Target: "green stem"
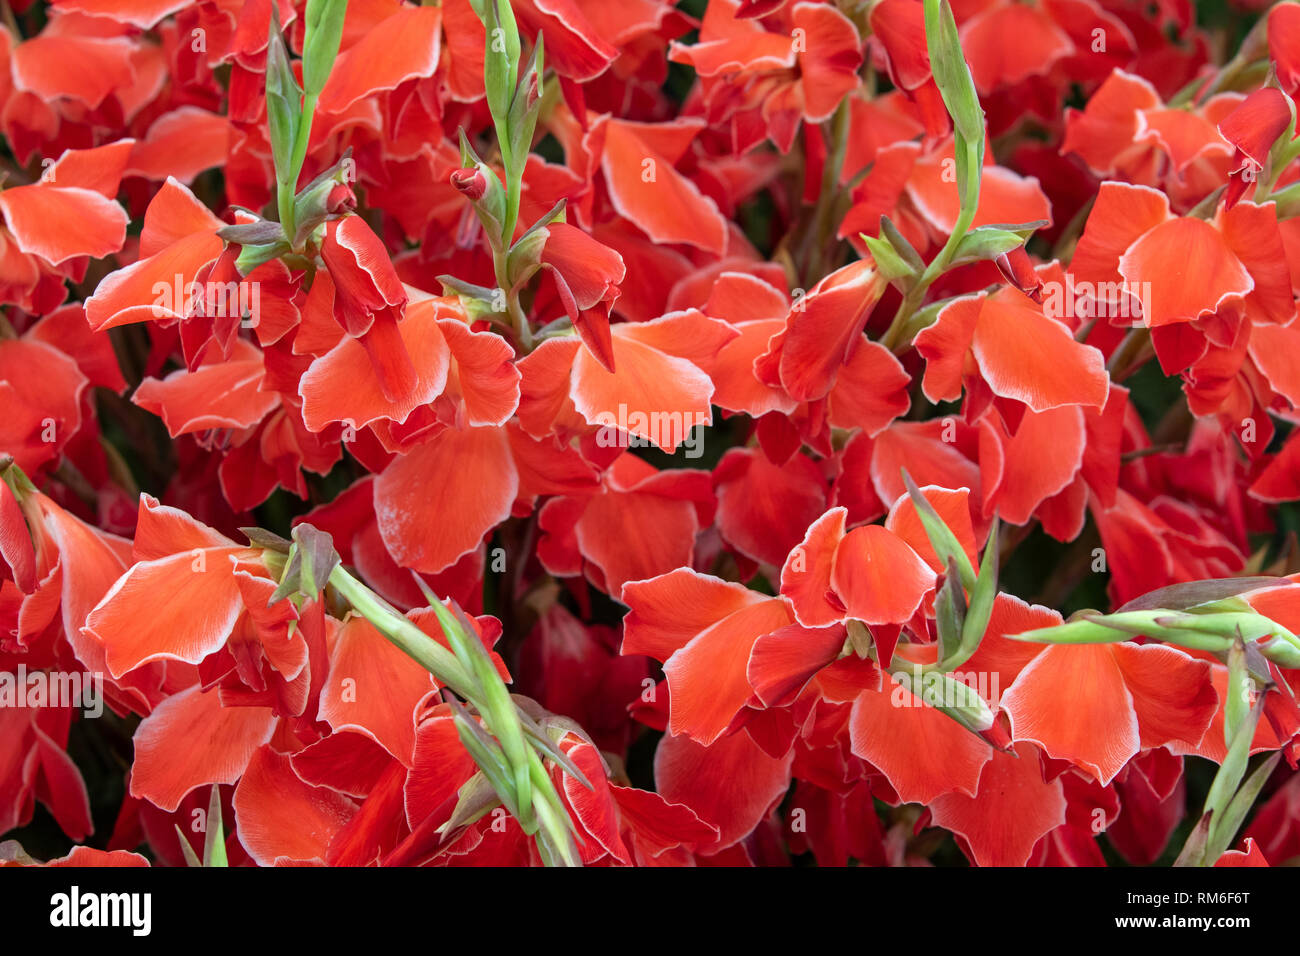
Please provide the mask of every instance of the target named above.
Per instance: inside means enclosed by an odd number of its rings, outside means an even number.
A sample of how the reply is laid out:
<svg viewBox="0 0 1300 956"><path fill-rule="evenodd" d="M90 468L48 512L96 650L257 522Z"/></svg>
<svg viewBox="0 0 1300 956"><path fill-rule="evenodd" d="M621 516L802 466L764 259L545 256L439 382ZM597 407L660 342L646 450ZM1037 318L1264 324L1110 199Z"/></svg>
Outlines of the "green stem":
<svg viewBox="0 0 1300 956"><path fill-rule="evenodd" d="M530 750L528 756L528 771L535 796L534 806L540 830L545 840L555 851L563 865L575 867L582 865L575 855L567 816L556 792L552 781L536 751ZM550 860L552 864L558 861Z"/></svg>
<svg viewBox="0 0 1300 956"><path fill-rule="evenodd" d="M1107 362L1107 370L1113 380L1122 382L1138 370L1154 354L1149 331L1144 328L1133 328L1129 332Z"/></svg>
<svg viewBox="0 0 1300 956"><path fill-rule="evenodd" d="M508 272L508 254L500 244L493 243L493 261L497 284L505 292L507 314L521 350L525 354L531 352L535 343L530 323L519 300L519 289L510 282Z"/></svg>
<svg viewBox="0 0 1300 956"><path fill-rule="evenodd" d="M480 640L461 625L453 613L436 600L430 605L455 652L448 650L349 573L341 564L330 573L329 585L388 640L431 673L441 683L475 707L483 722L483 727L497 739L504 761L505 778L480 766L505 804L509 793L519 811L514 814L525 832L536 836L547 864L580 865L571 842L567 814L539 753L525 736L518 708L485 650L469 645Z"/></svg>
<svg viewBox="0 0 1300 956"><path fill-rule="evenodd" d="M822 277L824 248L829 238L829 227L833 225L831 213L839 193L838 182L847 151L850 116L849 101L846 97L837 108L831 123L831 144L825 160L818 198L810 221L800 246L804 284L808 287Z"/></svg>
<svg viewBox="0 0 1300 956"><path fill-rule="evenodd" d="M521 196L522 169L518 175L507 166L506 199L506 218L503 226L502 245L505 249L509 249L513 242L514 232L517 225Z"/></svg>
<svg viewBox="0 0 1300 956"><path fill-rule="evenodd" d="M1269 173L1267 179L1259 184L1255 195L1251 200L1258 204L1262 204L1271 198L1275 200L1293 187L1288 187L1281 192L1273 195L1273 190L1279 178L1286 169L1300 154L1300 137L1291 140L1279 149L1271 158Z"/></svg>
<svg viewBox="0 0 1300 956"><path fill-rule="evenodd" d="M331 574L328 582L350 604L353 609L373 625L392 643L423 666L440 682L462 697L476 704L476 682L455 656L412 622L350 574L343 566L339 564Z"/></svg>
<svg viewBox="0 0 1300 956"><path fill-rule="evenodd" d="M292 244L296 231L294 207L297 184L307 151L318 95L307 92L304 96L302 109L291 156L290 169L286 179L277 183L277 203L279 218L287 238Z"/></svg>
<svg viewBox="0 0 1300 956"><path fill-rule="evenodd" d="M888 328L880 340L882 345L896 352L910 344L910 338L904 334L908 321L923 301L929 288L947 269L960 243L973 223L977 210L982 168L979 143L969 142L965 144L967 152L965 194L967 198L944 245L903 299Z"/></svg>

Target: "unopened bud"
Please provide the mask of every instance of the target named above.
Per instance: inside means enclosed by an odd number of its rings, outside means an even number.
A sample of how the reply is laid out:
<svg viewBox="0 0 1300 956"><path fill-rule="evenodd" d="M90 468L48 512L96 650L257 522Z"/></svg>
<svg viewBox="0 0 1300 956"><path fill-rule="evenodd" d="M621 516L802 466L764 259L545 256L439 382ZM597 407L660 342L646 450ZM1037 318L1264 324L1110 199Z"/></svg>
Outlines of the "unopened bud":
<svg viewBox="0 0 1300 956"><path fill-rule="evenodd" d="M346 213L355 211L357 204L357 197L348 183L337 183L331 188L326 201L326 210L328 214Z"/></svg>
<svg viewBox="0 0 1300 956"><path fill-rule="evenodd" d="M1023 246L1019 246L1010 251L997 256L994 261L1005 280L1036 302L1041 303L1043 298L1042 289L1043 284Z"/></svg>
<svg viewBox="0 0 1300 956"><path fill-rule="evenodd" d="M933 671L911 676L905 672L895 672L894 677L916 697L926 704L942 712L973 733L981 734L993 728L995 720L992 709L976 690L965 683L946 674Z"/></svg>
<svg viewBox="0 0 1300 956"><path fill-rule="evenodd" d="M450 177L452 185L472 201L478 201L485 195L488 185L486 177L478 167L468 167L454 171Z"/></svg>

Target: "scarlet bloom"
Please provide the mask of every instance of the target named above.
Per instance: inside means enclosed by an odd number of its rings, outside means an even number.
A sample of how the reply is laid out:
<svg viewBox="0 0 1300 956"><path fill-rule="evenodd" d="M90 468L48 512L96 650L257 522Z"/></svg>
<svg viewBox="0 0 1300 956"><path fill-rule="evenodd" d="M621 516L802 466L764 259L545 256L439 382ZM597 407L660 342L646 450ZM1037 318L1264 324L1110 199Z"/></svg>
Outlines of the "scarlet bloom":
<svg viewBox="0 0 1300 956"><path fill-rule="evenodd" d="M790 598L797 619L806 626L818 627L845 620L858 620L870 625L903 624L920 608L923 597L934 586L935 574L905 540L884 526L866 525L845 532L846 509L836 507L811 524L802 544L793 549L781 573L781 592Z"/></svg>
<svg viewBox="0 0 1300 956"><path fill-rule="evenodd" d="M761 379L771 384L779 383L792 398L801 401L816 400L831 390L842 367L850 362L860 347L881 348L873 344L863 346L861 333L886 284L869 258L851 264L825 277L790 307L783 331L771 339L767 353L758 359L756 369Z"/></svg>
<svg viewBox="0 0 1300 956"><path fill-rule="evenodd" d="M546 227L547 237L540 261L551 269L564 308L587 348L606 371L615 372L615 360L610 329L610 310L620 294L619 283L623 281L626 271L623 260L618 252L599 242L582 231L564 223L554 223Z"/></svg>
<svg viewBox="0 0 1300 956"><path fill-rule="evenodd" d="M711 116L716 120L730 120L738 131L756 122L766 126L767 134L782 152L789 152L802 119L817 123L829 118L845 95L857 86L857 73L862 61L861 42L854 24L831 4L797 3L789 10L757 16L744 12L734 0L720 0L708 6L697 44L689 46L673 45L670 57L678 62L690 63L705 81L705 97Z"/></svg>
<svg viewBox="0 0 1300 956"><path fill-rule="evenodd" d="M127 215L115 199L130 150L129 140L90 150L68 150L46 169L35 184L12 186L0 192L0 210L5 220L0 229L0 293L28 311L46 313L62 303L66 295L64 279L79 281L84 276L88 257L102 257L120 250L126 237Z"/></svg>
<svg viewBox="0 0 1300 956"><path fill-rule="evenodd" d="M358 215L328 222L320 253L334 286L336 320L363 345L374 367L385 396L390 401L399 401L417 385L417 372L398 330L398 323L408 302L408 297L381 241Z"/></svg>
<svg viewBox="0 0 1300 956"><path fill-rule="evenodd" d="M964 385L968 397L966 407L968 418L977 419L995 396L1020 402L1037 412L1068 405L1084 405L1099 408L1105 404L1109 381L1102 354L1095 348L1075 341L1069 328L1017 289L1005 287L990 295L956 299L941 311L936 322L916 336L917 351L928 361L922 387L932 402L958 398Z"/></svg>
<svg viewBox="0 0 1300 956"><path fill-rule="evenodd" d="M1251 94L1219 124L1219 131L1234 147L1230 185L1223 199L1229 209L1242 197L1261 172L1273 144L1287 129L1293 117L1293 106L1282 91L1266 87Z"/></svg>

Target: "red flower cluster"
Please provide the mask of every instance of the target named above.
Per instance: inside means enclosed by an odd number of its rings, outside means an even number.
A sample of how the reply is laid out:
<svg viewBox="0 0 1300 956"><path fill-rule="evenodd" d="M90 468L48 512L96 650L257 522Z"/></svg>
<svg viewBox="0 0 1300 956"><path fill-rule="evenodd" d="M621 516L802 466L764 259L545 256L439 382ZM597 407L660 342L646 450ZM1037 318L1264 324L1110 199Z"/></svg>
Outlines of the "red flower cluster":
<svg viewBox="0 0 1300 956"><path fill-rule="evenodd" d="M0 785L0 863L184 865L927 865L1282 864L1300 857L1300 429L1300 137L1300 4L1242 8L1203 24L1190 2L1119 0L441 0L56 0L7 4L0 73Z"/></svg>

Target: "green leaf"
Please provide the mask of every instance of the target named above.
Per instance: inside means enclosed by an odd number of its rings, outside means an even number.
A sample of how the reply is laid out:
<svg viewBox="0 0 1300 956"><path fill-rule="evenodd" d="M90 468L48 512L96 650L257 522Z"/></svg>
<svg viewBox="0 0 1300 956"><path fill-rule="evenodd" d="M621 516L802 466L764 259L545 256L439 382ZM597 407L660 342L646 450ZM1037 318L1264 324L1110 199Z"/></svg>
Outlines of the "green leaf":
<svg viewBox="0 0 1300 956"><path fill-rule="evenodd" d="M244 534L251 544L257 547L278 552L287 555L291 548L292 542L273 533L257 527L240 527L239 531Z"/></svg>
<svg viewBox="0 0 1300 956"><path fill-rule="evenodd" d="M1160 626L1210 635L1216 635L1229 640L1238 637L1246 641L1254 641L1273 635L1292 641L1296 640L1295 635L1281 625L1262 615L1250 612L1225 612L1202 614L1170 613L1156 616L1155 620Z"/></svg>
<svg viewBox="0 0 1300 956"><path fill-rule="evenodd" d="M340 212L330 213L328 203L336 187L347 184L354 168L352 148L348 147L338 162L320 174L298 192L293 201L295 229L292 246L301 249L307 238L327 219L339 217Z"/></svg>
<svg viewBox="0 0 1300 956"><path fill-rule="evenodd" d="M520 73L517 87L514 91L508 113L509 153L512 165L508 175L516 178L522 175L525 162L530 151L537 121L542 107L543 71L543 34L538 34L528 61Z"/></svg>
<svg viewBox="0 0 1300 956"><path fill-rule="evenodd" d="M882 216L880 220L880 234L890 245L893 250L918 274L923 272L926 264L907 238L902 234L888 216Z"/></svg>
<svg viewBox="0 0 1300 956"><path fill-rule="evenodd" d="M888 240L882 237L872 237L859 233L860 237L875 263L876 270L888 281L917 276L918 272L895 250Z"/></svg>
<svg viewBox="0 0 1300 956"><path fill-rule="evenodd" d="M949 560L946 579L936 595L934 605L935 609L938 646L937 659L942 662L957 652L962 640L962 630L967 612L966 600L955 561Z"/></svg>
<svg viewBox="0 0 1300 956"><path fill-rule="evenodd" d="M869 658L873 643L873 639L865 624L857 620L850 620L846 622L847 639L854 652L863 659Z"/></svg>
<svg viewBox="0 0 1300 956"><path fill-rule="evenodd" d="M509 108L514 89L512 64L517 63L519 52L519 39L516 27L512 38L509 34L507 26L502 22L500 4L491 0L484 4L483 19L485 30L485 54L484 75L488 106L496 127L504 154L509 148ZM512 12L509 25L515 26ZM510 9L507 1L506 10Z"/></svg>
<svg viewBox="0 0 1300 956"><path fill-rule="evenodd" d="M987 225L974 228L966 233L957 245L951 264L956 265L978 261L995 259L1025 245L1028 237L1020 232L1004 228Z"/></svg>
<svg viewBox="0 0 1300 956"><path fill-rule="evenodd" d="M219 787L213 784L206 818L205 839L203 858L203 867L226 867L228 864Z"/></svg>
<svg viewBox="0 0 1300 956"><path fill-rule="evenodd" d="M1233 797L1217 824L1212 818L1205 856L1206 865L1212 865L1230 846L1263 787L1272 774L1282 756L1280 751L1272 754L1260 763Z"/></svg>
<svg viewBox="0 0 1300 956"><path fill-rule="evenodd" d="M300 523L293 528L292 535L301 556L299 592L313 599L324 589L334 568L340 564L341 560L333 545L332 536L307 523Z"/></svg>
<svg viewBox="0 0 1300 956"><path fill-rule="evenodd" d="M1078 618L1059 625L1006 635L1010 639L1024 642L1058 644L1083 644L1114 643L1128 640L1131 635L1126 632L1087 618Z"/></svg>
<svg viewBox="0 0 1300 956"><path fill-rule="evenodd" d="M260 219L258 221L225 226L217 231L217 236L225 241L243 246L272 244L285 239L282 224L273 221Z"/></svg>
<svg viewBox="0 0 1300 956"><path fill-rule="evenodd" d="M483 772L479 771L474 774L459 788L457 803L447 821L437 829L444 837L480 819L496 807L501 805L501 801L491 782Z"/></svg>
<svg viewBox="0 0 1300 956"><path fill-rule="evenodd" d="M998 591L999 540L998 535L999 524L995 516L986 542L980 570L970 597L970 605L964 620L958 657L949 664L949 668L959 666L967 661L978 649L988 625Z"/></svg>
<svg viewBox="0 0 1300 956"><path fill-rule="evenodd" d="M1224 705L1225 712L1224 727L1225 747L1230 746L1236 731L1249 713L1253 683L1246 666L1244 644L1238 640L1230 648L1227 655L1228 679Z"/></svg>
<svg viewBox="0 0 1300 956"><path fill-rule="evenodd" d="M1199 820L1188 837L1179 855L1172 865L1176 867L1193 867L1203 865L1212 819L1212 814L1204 813Z"/></svg>
<svg viewBox="0 0 1300 956"><path fill-rule="evenodd" d="M301 550L295 542L289 552L285 568L275 590L268 600L268 607L272 606L282 600L300 592L300 586L302 557Z"/></svg>
<svg viewBox="0 0 1300 956"><path fill-rule="evenodd" d="M928 538L940 561L946 565L951 561L955 561L964 587L968 592L974 588L976 580L975 570L959 541L915 483L904 467L901 471L904 483Z"/></svg>
<svg viewBox="0 0 1300 956"><path fill-rule="evenodd" d="M174 828L185 860L188 867L201 867L204 865L202 861L192 848L184 832L179 825L174 824Z"/></svg>
<svg viewBox="0 0 1300 956"><path fill-rule="evenodd" d="M1250 646L1260 648L1263 656L1285 668L1300 668L1300 648L1293 643L1281 637L1276 637Z"/></svg>
<svg viewBox="0 0 1300 956"><path fill-rule="evenodd" d="M1092 611L1081 611L1074 616L1073 620L1086 620L1120 631L1130 636L1143 636L1157 638L1168 643L1189 648L1217 653L1226 652L1232 639L1218 634L1184 628L1181 624L1196 619L1191 616L1161 609L1147 611L1128 611L1105 615Z"/></svg>
<svg viewBox="0 0 1300 956"><path fill-rule="evenodd" d="M955 721L972 733L981 734L993 726L995 716L989 706L973 687L946 674L935 671L918 674L910 674L905 671L894 672L895 678L917 698Z"/></svg>
<svg viewBox="0 0 1300 956"><path fill-rule="evenodd" d="M1211 579L1182 583L1155 590L1133 600L1118 608L1118 612L1164 608L1176 610L1185 610L1266 587L1274 587L1286 581L1277 577L1256 576L1250 577Z"/></svg>
<svg viewBox="0 0 1300 956"><path fill-rule="evenodd" d="M982 132L980 140L968 140L959 133L954 133L954 141L956 174L960 207L962 215L957 224L968 227L974 216L978 203L982 172L983 158L983 147ZM953 235L964 235L965 229L954 228Z"/></svg>
<svg viewBox="0 0 1300 956"><path fill-rule="evenodd" d="M242 245L236 261L236 268L241 276L246 276L258 267L291 251L289 243L282 239L272 243L263 245Z"/></svg>
<svg viewBox="0 0 1300 956"><path fill-rule="evenodd" d="M491 783L493 788L509 812L519 819L519 802L510 765L499 745L457 700L449 699L457 731L462 744Z"/></svg>
<svg viewBox="0 0 1300 956"><path fill-rule="evenodd" d="M1256 727L1263 710L1265 697L1261 696L1238 726L1229 744L1226 755L1215 776L1206 799L1205 812L1216 818L1223 817L1245 774ZM1213 845L1221 835L1223 828L1213 821L1210 826L1209 845Z"/></svg>
<svg viewBox="0 0 1300 956"><path fill-rule="evenodd" d="M594 789L594 786L572 759L560 749L539 724L521 710L519 715L520 723L525 734L533 743L534 748L550 759L589 790ZM518 700L520 695L511 695L512 699Z"/></svg>
<svg viewBox="0 0 1300 956"><path fill-rule="evenodd" d="M462 162L465 168L475 167L483 174L486 184L486 190L481 198L473 202L473 208L485 230L494 251L503 249L509 237L504 236L507 200L505 190L495 171L480 159L470 143L464 129L460 128L460 139Z"/></svg>

